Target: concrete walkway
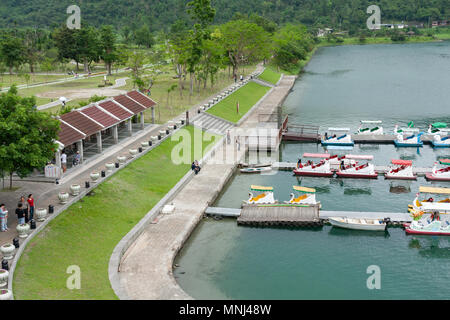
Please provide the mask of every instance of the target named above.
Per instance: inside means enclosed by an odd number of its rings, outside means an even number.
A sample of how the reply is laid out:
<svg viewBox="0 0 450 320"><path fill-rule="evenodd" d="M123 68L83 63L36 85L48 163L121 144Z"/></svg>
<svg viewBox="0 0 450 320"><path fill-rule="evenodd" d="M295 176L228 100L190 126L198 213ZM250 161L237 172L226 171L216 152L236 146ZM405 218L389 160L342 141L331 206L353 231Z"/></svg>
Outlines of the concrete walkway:
<svg viewBox="0 0 450 320"><path fill-rule="evenodd" d="M172 270L175 257L199 222L207 208L217 197L224 186L233 175L236 165L244 158L246 147L242 146L238 151L235 143L220 146L213 157L207 161L199 175L190 180L175 197L171 202L175 206L175 210L172 214L159 215L152 224L148 225L142 233L124 254L118 270L118 283L112 283L113 288L120 299L144 300L149 299L193 299L180 288L173 276ZM255 128L259 122L259 113L273 113L283 101L295 82L295 77L286 77L259 105L252 113L239 127L243 129ZM110 266L110 270L114 270L114 266ZM114 279L111 274L109 279Z"/></svg>

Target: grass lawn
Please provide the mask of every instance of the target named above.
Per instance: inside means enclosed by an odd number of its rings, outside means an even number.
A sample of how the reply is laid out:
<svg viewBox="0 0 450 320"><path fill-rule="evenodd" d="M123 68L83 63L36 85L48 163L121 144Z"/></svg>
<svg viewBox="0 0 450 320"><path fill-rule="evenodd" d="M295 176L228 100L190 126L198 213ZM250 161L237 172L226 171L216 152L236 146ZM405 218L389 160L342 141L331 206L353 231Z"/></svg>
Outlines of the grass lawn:
<svg viewBox="0 0 450 320"><path fill-rule="evenodd" d="M258 78L265 81L273 84L276 85L281 77L281 74L277 72L270 68L266 68L265 70Z"/></svg>
<svg viewBox="0 0 450 320"><path fill-rule="evenodd" d="M263 86L254 82L250 82L239 89L221 101L213 107L206 111L211 114L235 123L237 123L270 89L271 88ZM239 113L237 113L237 102L239 102Z"/></svg>
<svg viewBox="0 0 450 320"><path fill-rule="evenodd" d="M92 300L117 299L111 287L108 275L108 266L110 257L115 246L190 169L190 164L174 165L171 160L172 149L179 143L166 140L161 145L116 174L97 188L94 195L87 197L73 205L56 218L29 243L20 259L15 272L13 287L16 299L67 299L74 300L87 299ZM68 290L65 283L70 275L66 273L67 268L73 265L79 266L81 271L81 290ZM217 137L211 140L212 135L204 133L203 151L209 148L217 141ZM194 127L187 127L192 137L194 131ZM194 141L190 139L192 151Z"/></svg>

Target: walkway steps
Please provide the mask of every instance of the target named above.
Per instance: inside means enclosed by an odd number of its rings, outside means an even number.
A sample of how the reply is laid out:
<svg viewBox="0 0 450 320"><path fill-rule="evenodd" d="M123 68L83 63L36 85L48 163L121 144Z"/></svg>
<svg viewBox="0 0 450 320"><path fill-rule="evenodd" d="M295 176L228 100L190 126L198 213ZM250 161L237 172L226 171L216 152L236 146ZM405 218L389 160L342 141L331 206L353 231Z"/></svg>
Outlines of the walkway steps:
<svg viewBox="0 0 450 320"><path fill-rule="evenodd" d="M207 131L210 131L218 134L225 135L227 131L227 130L231 130L234 126L233 124L229 122L213 116L205 112L203 112L196 116L192 122L192 124L203 129Z"/></svg>

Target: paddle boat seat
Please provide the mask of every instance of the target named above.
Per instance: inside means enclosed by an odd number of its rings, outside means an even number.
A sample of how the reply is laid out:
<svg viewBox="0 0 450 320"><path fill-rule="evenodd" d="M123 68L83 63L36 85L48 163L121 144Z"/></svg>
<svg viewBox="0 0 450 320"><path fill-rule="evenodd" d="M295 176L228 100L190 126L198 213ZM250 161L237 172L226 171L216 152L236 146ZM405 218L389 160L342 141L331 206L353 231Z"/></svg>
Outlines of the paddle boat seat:
<svg viewBox="0 0 450 320"><path fill-rule="evenodd" d="M265 197L266 195L267 194L263 193L257 196L252 198L251 201L255 201L255 202Z"/></svg>
<svg viewBox="0 0 450 320"><path fill-rule="evenodd" d="M302 195L297 198L292 201L294 202L299 202L306 199L307 197L306 193L305 195Z"/></svg>
<svg viewBox="0 0 450 320"><path fill-rule="evenodd" d="M346 133L345 135L338 137L337 140L341 140L347 136Z"/></svg>

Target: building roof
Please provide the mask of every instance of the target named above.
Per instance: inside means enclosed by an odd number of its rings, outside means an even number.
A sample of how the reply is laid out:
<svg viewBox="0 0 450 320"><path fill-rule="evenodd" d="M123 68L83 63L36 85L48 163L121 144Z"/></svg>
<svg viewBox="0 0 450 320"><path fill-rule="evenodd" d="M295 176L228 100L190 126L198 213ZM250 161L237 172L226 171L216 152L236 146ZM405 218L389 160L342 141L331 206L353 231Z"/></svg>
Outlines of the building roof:
<svg viewBox="0 0 450 320"><path fill-rule="evenodd" d="M145 108L149 108L155 106L156 104L157 103L143 94L137 91L132 91L127 93L127 96L136 101L140 104L144 106Z"/></svg>
<svg viewBox="0 0 450 320"><path fill-rule="evenodd" d="M141 105L132 99L131 99L125 95L121 95L116 97L115 96L114 101L115 101L123 106L127 109L129 110L135 115L141 112L146 110L146 108Z"/></svg>
<svg viewBox="0 0 450 320"><path fill-rule="evenodd" d="M77 129L82 132L87 136L92 135L104 129L104 127L99 124L95 121L83 114L78 111L73 111L63 115L61 115L61 119Z"/></svg>
<svg viewBox="0 0 450 320"><path fill-rule="evenodd" d="M86 115L96 121L102 125L106 128L108 128L115 125L121 121L120 119L117 119L105 112L96 106L92 106L80 110L80 112Z"/></svg>
<svg viewBox="0 0 450 320"><path fill-rule="evenodd" d="M60 121L60 129L58 141L64 145L64 146L68 146L76 142L85 138L85 135L68 125L64 122Z"/></svg>
<svg viewBox="0 0 450 320"><path fill-rule="evenodd" d="M111 101L105 101L107 102L100 103L99 106L104 109L108 112L112 114L116 117L120 119L120 121L122 121L131 118L134 114L127 110L121 107L115 103Z"/></svg>

